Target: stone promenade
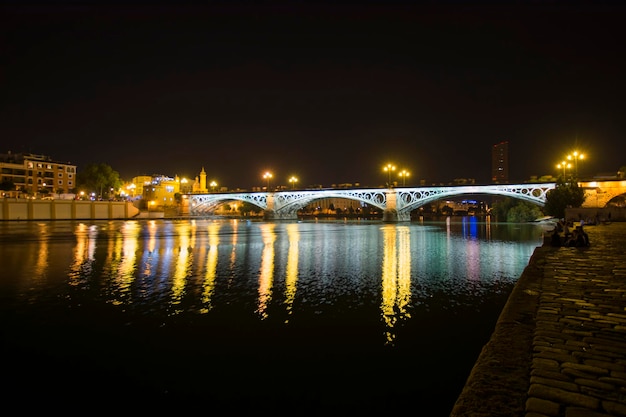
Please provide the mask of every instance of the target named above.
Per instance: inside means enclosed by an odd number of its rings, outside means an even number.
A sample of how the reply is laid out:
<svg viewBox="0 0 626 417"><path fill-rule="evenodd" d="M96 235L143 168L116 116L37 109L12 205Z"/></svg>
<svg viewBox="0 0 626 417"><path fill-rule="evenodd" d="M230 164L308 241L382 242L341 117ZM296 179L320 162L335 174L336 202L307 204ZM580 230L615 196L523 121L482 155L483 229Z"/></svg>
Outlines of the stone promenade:
<svg viewBox="0 0 626 417"><path fill-rule="evenodd" d="M484 347L451 413L451 417L468 416L573 417L626 416L626 222L614 222L610 224L584 226L592 245L588 248L550 247L549 243L536 249L500 316L490 340Z"/></svg>

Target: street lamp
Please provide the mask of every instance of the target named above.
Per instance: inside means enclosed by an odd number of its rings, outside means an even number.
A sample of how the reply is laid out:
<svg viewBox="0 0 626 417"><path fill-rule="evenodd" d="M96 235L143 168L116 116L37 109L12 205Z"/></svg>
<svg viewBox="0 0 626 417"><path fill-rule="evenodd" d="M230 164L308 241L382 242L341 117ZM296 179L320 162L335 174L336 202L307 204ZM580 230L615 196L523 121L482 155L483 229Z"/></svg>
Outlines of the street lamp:
<svg viewBox="0 0 626 417"><path fill-rule="evenodd" d="M299 182L298 181L298 180L295 176L291 176L293 177L290 177L288 181L292 184L292 190L295 189L295 183Z"/></svg>
<svg viewBox="0 0 626 417"><path fill-rule="evenodd" d="M581 160L584 159L584 154L577 152L579 151L574 151L573 153L567 156L567 159L571 161L572 160L574 161L575 173L576 179L578 176L577 164L579 159Z"/></svg>
<svg viewBox="0 0 626 417"><path fill-rule="evenodd" d="M404 170L402 170L399 174L399 175L402 179L403 188L405 186L406 178L406 177L410 176L410 173L408 171Z"/></svg>
<svg viewBox="0 0 626 417"><path fill-rule="evenodd" d="M216 189L217 183L215 181L211 181L210 185L211 187L212 192L215 192L215 187Z"/></svg>
<svg viewBox="0 0 626 417"><path fill-rule="evenodd" d="M270 179L272 178L272 174L270 172L266 172L263 176L264 180L265 178L267 182L267 190L269 193L270 187Z"/></svg>
<svg viewBox="0 0 626 417"><path fill-rule="evenodd" d="M384 168L384 171L388 173L388 185L391 189L391 172L394 171L395 171L396 167L395 166L391 164L387 164Z"/></svg>
<svg viewBox="0 0 626 417"><path fill-rule="evenodd" d="M570 164L565 161L560 162L562 163L557 164L557 168L563 170L563 176L564 180L566 176L566 169L570 169L571 168L571 164Z"/></svg>

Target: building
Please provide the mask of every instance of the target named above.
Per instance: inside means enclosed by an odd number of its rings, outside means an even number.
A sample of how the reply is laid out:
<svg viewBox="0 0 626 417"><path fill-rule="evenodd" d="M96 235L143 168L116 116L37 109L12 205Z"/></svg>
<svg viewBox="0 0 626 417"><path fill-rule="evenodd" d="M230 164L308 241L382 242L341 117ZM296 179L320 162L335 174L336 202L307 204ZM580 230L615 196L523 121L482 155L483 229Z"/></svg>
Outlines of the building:
<svg viewBox="0 0 626 417"><path fill-rule="evenodd" d="M63 194L72 193L76 186L76 166L68 162L55 161L49 156L26 153L14 153L0 154L0 183L13 183L14 189L4 192L10 197L33 196L39 196L51 194Z"/></svg>
<svg viewBox="0 0 626 417"><path fill-rule="evenodd" d="M508 141L503 141L492 146L492 173L491 178L493 183L509 183L509 168L508 145Z"/></svg>
<svg viewBox="0 0 626 417"><path fill-rule="evenodd" d="M152 183L152 176L143 175L132 178L131 182L124 184L120 190L120 194L122 197L134 200L138 199L142 197L144 192L144 187L149 187Z"/></svg>
<svg viewBox="0 0 626 417"><path fill-rule="evenodd" d="M150 184L144 185L143 188L142 198L145 200L148 207L159 207L157 208L174 206L177 204L176 195L180 193L180 180L178 177L174 178L168 177L164 175L152 175Z"/></svg>

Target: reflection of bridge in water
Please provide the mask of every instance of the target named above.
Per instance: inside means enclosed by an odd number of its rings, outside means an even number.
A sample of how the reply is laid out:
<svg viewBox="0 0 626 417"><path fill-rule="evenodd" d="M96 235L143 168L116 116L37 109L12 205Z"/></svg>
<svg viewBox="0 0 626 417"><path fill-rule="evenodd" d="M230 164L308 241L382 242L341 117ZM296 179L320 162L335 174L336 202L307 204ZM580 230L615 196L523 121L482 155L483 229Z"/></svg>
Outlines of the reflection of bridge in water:
<svg viewBox="0 0 626 417"><path fill-rule="evenodd" d="M530 183L528 184L506 184L409 188L345 189L334 189L302 190L271 192L190 194L186 196L186 201L190 215L204 215L211 214L221 204L233 201L238 201L250 203L262 209L266 219L273 219L296 220L298 211L315 201L330 198L340 198L354 200L379 209L383 212L383 220L391 222L404 221L410 221L410 213L417 208L444 198L465 195L479 195L483 194L505 196L524 200L541 206L545 204L547 192L555 187L556 183Z"/></svg>

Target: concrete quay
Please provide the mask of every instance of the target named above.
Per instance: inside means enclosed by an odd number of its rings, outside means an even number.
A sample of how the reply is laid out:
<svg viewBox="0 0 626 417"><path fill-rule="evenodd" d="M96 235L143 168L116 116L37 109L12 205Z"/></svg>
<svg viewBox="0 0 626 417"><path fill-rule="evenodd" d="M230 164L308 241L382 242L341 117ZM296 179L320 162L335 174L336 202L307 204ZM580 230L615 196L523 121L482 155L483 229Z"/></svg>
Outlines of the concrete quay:
<svg viewBox="0 0 626 417"><path fill-rule="evenodd" d="M536 249L517 283L498 320L491 338L483 348L450 415L452 417L470 416L543 417L577 417L626 416L626 221L584 226L592 244L589 248L550 247L548 238L544 245Z"/></svg>

